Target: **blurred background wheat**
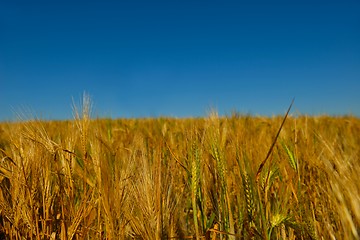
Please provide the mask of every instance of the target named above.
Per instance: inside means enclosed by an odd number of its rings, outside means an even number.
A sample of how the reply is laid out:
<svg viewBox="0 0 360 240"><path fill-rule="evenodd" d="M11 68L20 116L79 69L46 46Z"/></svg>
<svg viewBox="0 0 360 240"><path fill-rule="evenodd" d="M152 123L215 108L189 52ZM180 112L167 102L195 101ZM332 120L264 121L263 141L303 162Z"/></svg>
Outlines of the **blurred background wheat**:
<svg viewBox="0 0 360 240"><path fill-rule="evenodd" d="M222 117L212 114L206 118L182 119L161 118L149 119L90 119L90 99L84 99L83 106L74 109L75 121L45 121L35 120L0 124L0 237L6 239L240 239L359 239L360 229L360 176L360 119L351 116L337 117L322 116L316 117L288 117L272 150L256 180L256 174L268 151L284 117L257 117L237 115Z"/></svg>

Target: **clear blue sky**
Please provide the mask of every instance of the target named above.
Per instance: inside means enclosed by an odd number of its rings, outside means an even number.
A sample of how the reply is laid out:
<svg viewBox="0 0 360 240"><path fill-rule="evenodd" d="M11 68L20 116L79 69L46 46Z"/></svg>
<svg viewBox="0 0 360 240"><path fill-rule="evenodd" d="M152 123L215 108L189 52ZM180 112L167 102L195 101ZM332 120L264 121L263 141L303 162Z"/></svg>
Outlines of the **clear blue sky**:
<svg viewBox="0 0 360 240"><path fill-rule="evenodd" d="M94 103L93 113L94 117L142 117L173 116L177 117L206 116L210 108L214 108L221 114L229 114L233 111L258 115L284 114L291 100L296 97L292 112L306 114L352 114L360 116L360 1L185 1L18 1L2 0L0 4L0 120L16 120L16 113L29 110L39 117L53 119L72 118L72 97L78 102L85 90L90 95Z"/></svg>

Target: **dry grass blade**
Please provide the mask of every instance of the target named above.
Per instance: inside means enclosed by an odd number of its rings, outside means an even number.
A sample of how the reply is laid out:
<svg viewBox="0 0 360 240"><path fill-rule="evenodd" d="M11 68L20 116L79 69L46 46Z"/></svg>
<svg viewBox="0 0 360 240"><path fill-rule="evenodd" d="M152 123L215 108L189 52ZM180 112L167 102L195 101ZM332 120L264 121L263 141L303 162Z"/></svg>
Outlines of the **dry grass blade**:
<svg viewBox="0 0 360 240"><path fill-rule="evenodd" d="M0 176L7 178L9 178L11 175L11 171L7 169L4 167L0 166Z"/></svg>
<svg viewBox="0 0 360 240"><path fill-rule="evenodd" d="M0 147L0 153L1 151L4 155L5 156L1 159L1 163L2 162L6 160L10 160L9 161L16 166L16 164L11 157L8 156L6 152L2 149Z"/></svg>
<svg viewBox="0 0 360 240"><path fill-rule="evenodd" d="M256 177L256 182L258 182L260 175L261 172L265 164L273 150L274 147L277 141L279 135L281 131L289 113L293 104L294 100L295 99L293 99L285 115L278 131L276 135L268 152L264 160L263 161L260 165L257 172Z"/></svg>
<svg viewBox="0 0 360 240"><path fill-rule="evenodd" d="M177 163L190 175L191 174L190 172L183 163L182 164L180 160L178 160L178 159L171 149L168 145L169 144L166 144L167 148Z"/></svg>

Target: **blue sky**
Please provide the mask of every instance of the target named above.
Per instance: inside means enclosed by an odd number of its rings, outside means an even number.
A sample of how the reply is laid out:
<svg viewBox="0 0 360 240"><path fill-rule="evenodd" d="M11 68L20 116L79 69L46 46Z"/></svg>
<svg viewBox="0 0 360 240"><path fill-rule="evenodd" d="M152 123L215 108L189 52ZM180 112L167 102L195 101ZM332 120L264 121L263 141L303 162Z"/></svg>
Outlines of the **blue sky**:
<svg viewBox="0 0 360 240"><path fill-rule="evenodd" d="M77 103L85 90L93 101L93 117L143 117L172 116L177 117L206 116L210 109L215 109L221 114L230 114L234 111L246 114L263 115L284 114L294 96L293 114L352 114L360 116L360 1L151 1L135 1L0 1L0 120L15 120L17 113L29 112L41 118L54 119L72 118L72 97Z"/></svg>

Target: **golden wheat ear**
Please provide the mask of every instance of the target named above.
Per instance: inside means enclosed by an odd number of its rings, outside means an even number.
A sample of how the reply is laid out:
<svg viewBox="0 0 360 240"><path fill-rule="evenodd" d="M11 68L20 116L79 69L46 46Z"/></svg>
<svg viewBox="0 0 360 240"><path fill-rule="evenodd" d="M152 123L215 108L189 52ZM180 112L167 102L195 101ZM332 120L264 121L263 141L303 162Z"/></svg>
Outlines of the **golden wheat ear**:
<svg viewBox="0 0 360 240"><path fill-rule="evenodd" d="M276 142L277 142L278 137L283 127L289 113L294 102L295 98L293 98L291 103L285 115L278 131L273 141L265 158L261 164L260 165L256 174L256 180L257 184L260 176L260 174L265 164L272 152Z"/></svg>

